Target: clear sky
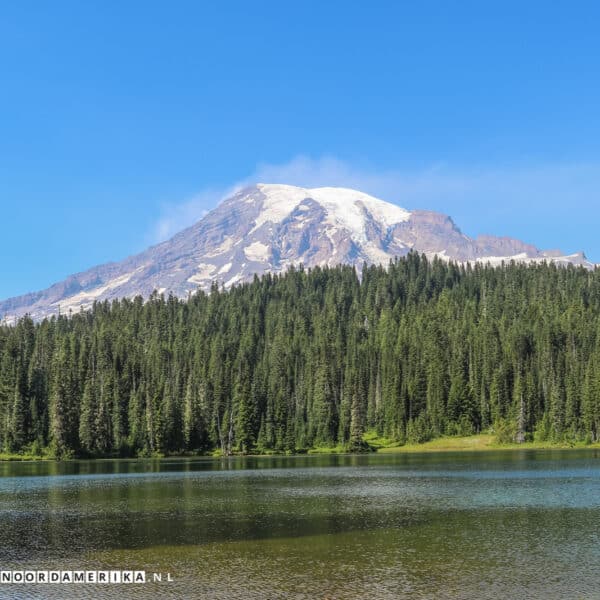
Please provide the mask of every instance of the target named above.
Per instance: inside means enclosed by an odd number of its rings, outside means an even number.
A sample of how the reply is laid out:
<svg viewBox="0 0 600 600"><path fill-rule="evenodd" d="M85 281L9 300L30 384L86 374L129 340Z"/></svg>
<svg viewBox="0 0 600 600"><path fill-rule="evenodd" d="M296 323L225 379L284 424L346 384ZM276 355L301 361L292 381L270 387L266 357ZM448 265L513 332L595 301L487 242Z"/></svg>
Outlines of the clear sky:
<svg viewBox="0 0 600 600"><path fill-rule="evenodd" d="M258 179L309 185L350 185L410 208L427 208L449 213L467 234L488 233L515 236L544 248L557 246L568 252L584 249L592 260L600 262L600 5L596 2L343 1L295 2L106 1L21 1L0 6L0 298L43 288L73 272L139 251L199 217L236 183Z"/></svg>

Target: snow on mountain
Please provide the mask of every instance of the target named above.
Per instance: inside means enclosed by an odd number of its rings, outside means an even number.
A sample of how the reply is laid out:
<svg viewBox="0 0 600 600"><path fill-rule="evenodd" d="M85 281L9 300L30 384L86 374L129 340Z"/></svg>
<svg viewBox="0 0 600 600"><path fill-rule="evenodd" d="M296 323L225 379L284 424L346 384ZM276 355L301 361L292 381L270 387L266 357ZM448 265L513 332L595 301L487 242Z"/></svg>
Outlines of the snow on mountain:
<svg viewBox="0 0 600 600"><path fill-rule="evenodd" d="M512 260L527 262L548 261L563 265L568 263L594 268L582 253L566 255L557 250L544 252L515 239L483 236L472 239L462 233L449 217L435 212L419 210L409 211L356 190L328 187L310 189L280 184L259 184L243 189L224 201L200 221L166 241L122 262L106 264L72 276L44 290L0 302L0 318L8 321L29 312L36 320L49 315L88 308L96 301L141 295L147 298L153 291L185 297L199 289L208 291L214 282L227 288L267 272L282 273L292 265L316 266L344 264L361 265L365 262L386 264L395 257L404 255L412 249L433 257L464 262L488 262L495 265Z"/></svg>
<svg viewBox="0 0 600 600"><path fill-rule="evenodd" d="M256 187L266 196L262 205L262 212L255 222L255 228L266 221L275 222L280 222L294 210L304 200L309 198L314 200L326 210L328 223L333 226L345 227L352 235L366 241L365 220L365 210L385 226L389 227L409 219L411 214L402 208L357 191L345 188L325 187L308 189L286 185L272 184L260 184ZM305 204L300 210L305 211L309 209Z"/></svg>

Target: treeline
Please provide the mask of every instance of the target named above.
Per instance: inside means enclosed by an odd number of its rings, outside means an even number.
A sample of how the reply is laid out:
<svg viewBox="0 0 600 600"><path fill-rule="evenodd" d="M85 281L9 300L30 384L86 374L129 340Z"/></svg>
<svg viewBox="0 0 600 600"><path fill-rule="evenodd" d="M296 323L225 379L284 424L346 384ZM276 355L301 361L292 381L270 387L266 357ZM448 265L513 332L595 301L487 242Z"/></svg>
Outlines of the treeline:
<svg viewBox="0 0 600 600"><path fill-rule="evenodd" d="M151 455L155 453L290 451L333 445L360 450L364 433L371 430L401 443L424 441L440 435L473 433L493 429L504 439L598 440L600 429L600 270L548 265L461 266L412 254L385 267L364 267L360 278L353 267L295 269L282 276L268 275L225 292L215 287L186 301L159 297L98 303L89 311L35 323L28 317L0 329L0 447L7 452L50 452L57 456Z"/></svg>

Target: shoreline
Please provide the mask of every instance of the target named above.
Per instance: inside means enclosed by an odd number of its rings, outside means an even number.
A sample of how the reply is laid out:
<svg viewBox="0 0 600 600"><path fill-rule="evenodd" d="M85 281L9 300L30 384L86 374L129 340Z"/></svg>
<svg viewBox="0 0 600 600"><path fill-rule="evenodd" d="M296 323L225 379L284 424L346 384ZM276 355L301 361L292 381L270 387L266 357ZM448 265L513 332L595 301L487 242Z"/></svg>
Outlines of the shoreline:
<svg viewBox="0 0 600 600"><path fill-rule="evenodd" d="M500 444L496 440L496 436L489 434L482 434L470 436L450 436L437 438L424 443L397 445L390 441L372 436L365 440L372 447L372 452L351 452L340 447L324 447L308 449L307 451L290 454L273 452L260 454L234 454L227 456L213 453L203 454L171 454L162 456L102 457L87 458L82 456L59 460L51 456L39 456L28 454L22 454L0 453L0 463L17 462L63 462L85 460L97 461L106 460L157 460L183 458L208 458L221 459L226 458L304 456L341 455L399 454L466 452L512 451L545 450L589 450L600 449L600 443L585 444L584 442L573 443L559 442L532 442Z"/></svg>

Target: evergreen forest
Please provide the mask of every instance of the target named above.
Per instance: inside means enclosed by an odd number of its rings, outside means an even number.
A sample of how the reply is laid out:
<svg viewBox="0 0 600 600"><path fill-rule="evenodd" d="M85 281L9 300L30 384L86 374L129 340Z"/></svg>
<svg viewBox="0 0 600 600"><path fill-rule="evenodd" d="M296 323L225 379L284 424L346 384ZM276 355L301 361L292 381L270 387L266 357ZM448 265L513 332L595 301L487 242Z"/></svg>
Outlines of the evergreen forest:
<svg viewBox="0 0 600 600"><path fill-rule="evenodd" d="M507 441L535 440L594 442L600 437L600 271L546 264L460 265L412 253L385 266L294 269L281 276L267 275L226 291L214 285L209 295L200 291L186 300L156 295L97 303L88 311L55 317L36 323L28 317L0 328L0 450L11 453L44 453L58 457L147 456L186 453L300 452L329 446L363 451L367 431L403 443L423 442L440 436L492 432Z"/></svg>

